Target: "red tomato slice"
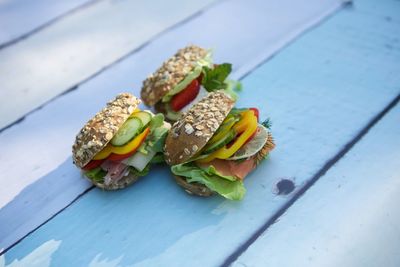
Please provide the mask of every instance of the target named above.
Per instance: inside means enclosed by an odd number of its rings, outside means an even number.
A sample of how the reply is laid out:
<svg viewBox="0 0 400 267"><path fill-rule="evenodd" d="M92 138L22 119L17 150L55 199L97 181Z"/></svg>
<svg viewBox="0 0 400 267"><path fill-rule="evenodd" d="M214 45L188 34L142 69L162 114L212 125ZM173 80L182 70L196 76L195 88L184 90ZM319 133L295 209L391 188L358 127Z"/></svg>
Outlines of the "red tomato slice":
<svg viewBox="0 0 400 267"><path fill-rule="evenodd" d="M116 154L114 153L110 154L110 155L107 159L111 160L112 161L121 161L131 156L136 152L137 148L136 148L130 152L126 154Z"/></svg>
<svg viewBox="0 0 400 267"><path fill-rule="evenodd" d="M198 94L200 89L200 84L198 80L199 79L195 79L183 90L177 94L173 96L172 100L171 101L171 108L176 112L180 110L194 100Z"/></svg>
<svg viewBox="0 0 400 267"><path fill-rule="evenodd" d="M98 167L104 162L104 158L103 160L92 160L82 168L82 170L86 170L87 171Z"/></svg>
<svg viewBox="0 0 400 267"><path fill-rule="evenodd" d="M257 121L259 121L259 110L256 108L250 108L248 109L253 111L255 116L257 117Z"/></svg>

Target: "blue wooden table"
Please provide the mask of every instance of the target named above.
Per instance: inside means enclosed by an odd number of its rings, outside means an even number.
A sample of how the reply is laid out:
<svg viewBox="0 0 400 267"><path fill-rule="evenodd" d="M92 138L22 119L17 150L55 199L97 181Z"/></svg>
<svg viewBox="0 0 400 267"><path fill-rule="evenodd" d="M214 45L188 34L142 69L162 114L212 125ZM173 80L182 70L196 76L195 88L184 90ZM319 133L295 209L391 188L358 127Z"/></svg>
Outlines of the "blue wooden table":
<svg viewBox="0 0 400 267"><path fill-rule="evenodd" d="M353 2L336 0L239 0L145 1L119 0L29 1L0 1L0 266L400 266L400 172L400 2L395 0L357 0ZM105 192L94 187L80 176L79 170L72 164L71 147L77 132L86 121L117 93L127 91L139 95L142 80L175 51L190 43L213 48L215 62L231 62L234 68L232 76L244 84L237 106L258 106L262 117L270 117L277 146L270 158L246 179L247 194L242 202L228 201L216 196L206 199L189 196L174 183L167 166L157 166L149 175L133 186L117 192Z"/></svg>

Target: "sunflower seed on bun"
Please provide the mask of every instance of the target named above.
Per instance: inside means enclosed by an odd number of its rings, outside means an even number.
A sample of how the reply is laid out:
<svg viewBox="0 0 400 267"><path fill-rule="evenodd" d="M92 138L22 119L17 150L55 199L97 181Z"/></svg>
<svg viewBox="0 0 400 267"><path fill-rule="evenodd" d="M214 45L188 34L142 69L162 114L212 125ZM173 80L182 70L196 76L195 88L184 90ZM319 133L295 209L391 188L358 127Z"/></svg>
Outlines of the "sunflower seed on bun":
<svg viewBox="0 0 400 267"><path fill-rule="evenodd" d="M234 105L234 100L229 96L221 91L217 91L210 93L196 104L192 106L190 110L183 115L182 119L174 123L166 138L165 149L164 153L166 161L169 165L176 165L187 161L204 147L223 121L233 107Z"/></svg>
<svg viewBox="0 0 400 267"><path fill-rule="evenodd" d="M141 93L141 97L144 103L149 106L154 106L158 102L172 89L180 82L184 79L186 75L193 71L198 61L206 56L208 52L207 50L194 45L191 45L181 49L172 57L163 63L161 67L158 69L145 80L143 82Z"/></svg>
<svg viewBox="0 0 400 267"><path fill-rule="evenodd" d="M72 148L73 157L73 161L78 167L82 168L93 159L93 157L103 149L110 141L120 128L141 102L140 100L131 94L127 93L121 93L113 100L107 103L107 106L97 113L93 118L89 120L79 132L76 137L75 142Z"/></svg>

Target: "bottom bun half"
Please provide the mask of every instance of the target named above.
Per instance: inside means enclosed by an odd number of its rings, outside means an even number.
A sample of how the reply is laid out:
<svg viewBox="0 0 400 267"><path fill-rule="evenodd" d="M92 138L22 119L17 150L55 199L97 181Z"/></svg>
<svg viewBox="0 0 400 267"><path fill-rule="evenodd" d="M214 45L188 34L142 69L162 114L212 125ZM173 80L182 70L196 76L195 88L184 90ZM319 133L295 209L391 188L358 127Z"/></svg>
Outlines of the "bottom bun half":
<svg viewBox="0 0 400 267"><path fill-rule="evenodd" d="M87 179L97 187L106 190L115 190L122 189L136 182L140 177L131 173L129 175L125 176L118 181L118 182L110 184L111 185L104 185L106 184L96 182L90 179L84 175L85 178Z"/></svg>
<svg viewBox="0 0 400 267"><path fill-rule="evenodd" d="M185 177L181 176L173 175L176 181L180 186L184 188L184 189L187 193L199 196L206 197L210 196L214 193L209 188L204 185L200 183L195 182L191 183L188 182Z"/></svg>

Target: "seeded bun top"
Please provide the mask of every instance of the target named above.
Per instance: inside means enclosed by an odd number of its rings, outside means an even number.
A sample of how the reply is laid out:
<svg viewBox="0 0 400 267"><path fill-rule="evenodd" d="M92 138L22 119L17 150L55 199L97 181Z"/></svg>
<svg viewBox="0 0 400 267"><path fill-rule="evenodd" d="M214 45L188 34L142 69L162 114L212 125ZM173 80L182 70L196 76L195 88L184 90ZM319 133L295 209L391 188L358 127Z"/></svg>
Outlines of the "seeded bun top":
<svg viewBox="0 0 400 267"><path fill-rule="evenodd" d="M123 124L129 117L141 102L140 100L131 94L127 93L121 93L113 100L107 103L107 106L99 112L91 119L87 122L77 135L72 150L74 164L81 168L91 161L95 155L101 151L109 142Z"/></svg>
<svg viewBox="0 0 400 267"><path fill-rule="evenodd" d="M168 134L165 146L165 156L166 162L170 165L174 165L186 162L204 147L226 117L234 105L234 100L221 91L219 91L210 93L191 108L188 112L184 114L181 120L175 122Z"/></svg>
<svg viewBox="0 0 400 267"><path fill-rule="evenodd" d="M143 82L141 93L141 97L144 103L149 106L153 106L159 101L172 89L180 82L195 68L197 62L207 55L208 51L198 46L191 45L179 50L173 57L172 57L163 63L161 67L158 69L145 80Z"/></svg>

